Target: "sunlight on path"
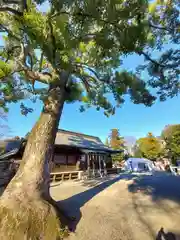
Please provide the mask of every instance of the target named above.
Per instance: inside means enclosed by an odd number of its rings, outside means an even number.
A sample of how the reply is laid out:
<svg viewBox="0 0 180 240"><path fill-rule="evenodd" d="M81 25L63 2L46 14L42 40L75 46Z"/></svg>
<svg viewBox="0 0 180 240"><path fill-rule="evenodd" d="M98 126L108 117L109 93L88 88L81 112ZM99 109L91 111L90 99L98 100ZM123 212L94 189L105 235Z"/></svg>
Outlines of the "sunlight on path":
<svg viewBox="0 0 180 240"><path fill-rule="evenodd" d="M141 188L139 181L137 186L137 181L130 176L125 175L118 179L113 178L104 183L89 184L77 183L71 182L62 184L51 188L51 194L56 201L62 200L62 204L67 211L69 215L73 215L77 217L77 220L73 227L74 233L71 233L68 240L122 240L151 240L156 239L156 235L162 226L166 232L170 231L175 233L178 239L178 233L180 233L180 198L174 200L170 194L168 200L168 190L169 192L172 184L167 184L167 188L163 186L166 182L155 176L149 176L138 178L141 182ZM154 198L153 193L156 193L156 186L161 187L157 184L162 184L162 189L164 189L164 195ZM179 184L175 184L179 193L180 191L180 179L175 179ZM168 178L168 183L172 180ZM172 182L174 187L174 178ZM146 186L142 185L146 182Z"/></svg>

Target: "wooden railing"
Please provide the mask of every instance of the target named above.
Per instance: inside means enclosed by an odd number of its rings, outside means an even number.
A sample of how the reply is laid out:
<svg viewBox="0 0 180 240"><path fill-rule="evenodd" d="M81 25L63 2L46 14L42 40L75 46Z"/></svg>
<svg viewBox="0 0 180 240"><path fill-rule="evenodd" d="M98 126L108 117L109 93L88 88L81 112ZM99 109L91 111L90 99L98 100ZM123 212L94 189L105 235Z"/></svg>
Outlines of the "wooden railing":
<svg viewBox="0 0 180 240"><path fill-rule="evenodd" d="M92 168L89 173L88 175L88 171L76 171L58 172L52 172L50 176L50 182L56 182L68 180L72 180L79 179L79 180L84 179L90 177L90 178L94 178L107 175L113 174L117 174L119 173L121 169L119 168L107 168L103 173L105 174L100 174L100 171L98 170L93 171Z"/></svg>
<svg viewBox="0 0 180 240"><path fill-rule="evenodd" d="M50 174L50 182L54 182L66 180L70 180L81 179L83 172L84 171L71 171L67 172L54 172Z"/></svg>
<svg viewBox="0 0 180 240"><path fill-rule="evenodd" d="M89 171L75 171L57 172L52 172L50 175L50 182L55 182L60 181L80 179L89 178L95 178L105 176L111 174L117 174L119 173L119 169L117 168L108 168L100 172L100 171L96 169L96 170L93 171L91 168L89 175L88 172ZM7 165L7 162L2 162L4 161L0 162L0 185L7 185L11 179L12 175L10 170ZM10 164L9 162L8 165ZM6 171L5 169L6 167Z"/></svg>

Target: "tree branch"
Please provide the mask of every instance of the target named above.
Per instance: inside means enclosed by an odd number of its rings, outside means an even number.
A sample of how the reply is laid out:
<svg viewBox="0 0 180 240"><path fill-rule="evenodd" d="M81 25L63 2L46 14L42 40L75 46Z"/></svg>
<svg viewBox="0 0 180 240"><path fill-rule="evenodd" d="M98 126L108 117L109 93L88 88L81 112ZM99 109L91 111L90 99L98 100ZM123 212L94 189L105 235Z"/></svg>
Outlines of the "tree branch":
<svg viewBox="0 0 180 240"><path fill-rule="evenodd" d="M85 76L80 76L80 78L82 81L85 87L87 92L90 92L90 89L91 87L87 80Z"/></svg>
<svg viewBox="0 0 180 240"><path fill-rule="evenodd" d="M9 76L10 76L18 72L19 72L23 71L22 67L21 69L16 69L14 70L9 74L0 78L1 82L2 81Z"/></svg>
<svg viewBox="0 0 180 240"><path fill-rule="evenodd" d="M80 17L95 19L96 21L96 17L95 17L91 14L87 13L83 13L79 11L79 12L72 14L71 13L66 11L61 11L63 12L57 12L50 17L53 18L60 15L61 14L65 14L73 16L82 16ZM104 19L97 19L107 24L116 25L117 25L117 21L111 22Z"/></svg>
<svg viewBox="0 0 180 240"><path fill-rule="evenodd" d="M3 3L8 4L19 4L20 1L18 0L3 0Z"/></svg>
<svg viewBox="0 0 180 240"><path fill-rule="evenodd" d="M7 63L9 60L11 56L12 53L13 55L13 51L16 49L20 48L20 46L12 46L12 48L7 50L7 58L5 62Z"/></svg>
<svg viewBox="0 0 180 240"><path fill-rule="evenodd" d="M39 72L43 71L42 70L42 66L44 54L43 51L42 51L40 59L39 68Z"/></svg>
<svg viewBox="0 0 180 240"><path fill-rule="evenodd" d="M26 10L28 10L27 0L22 0L23 7L23 11Z"/></svg>
<svg viewBox="0 0 180 240"><path fill-rule="evenodd" d="M89 18L96 19L96 17L95 17L91 14L87 13L83 13L79 11L79 12L72 14L71 13L66 11L61 11L63 12L57 12L50 17L53 18L61 14L65 14L75 16L80 16L85 18ZM169 29L165 27L155 25L151 22L149 20L149 26L156 29L163 30L169 32L174 30L170 28ZM103 19L98 19L101 21L105 23L106 24L110 24L117 27L118 22L117 21L113 21L113 22Z"/></svg>
<svg viewBox="0 0 180 240"><path fill-rule="evenodd" d="M24 72L27 78L28 79L30 80L32 84L34 84L36 80L37 81L38 81L42 83L47 84L51 82L52 80L52 75L50 73L46 72L41 73L36 71L32 71L27 67L22 64L23 63L18 63L18 66L14 68L14 70L9 74L7 76L3 76L0 80L3 81L6 77L11 76L16 73L20 72Z"/></svg>
<svg viewBox="0 0 180 240"><path fill-rule="evenodd" d="M153 59L146 53L142 51L139 51L138 54L141 55L145 55L143 56L147 59L145 60L148 60L152 63L160 67L162 68L160 69L164 69L164 70L168 68L176 69L179 65L178 59L177 61L174 62L176 63L170 64L163 64Z"/></svg>
<svg viewBox="0 0 180 240"><path fill-rule="evenodd" d="M10 12L18 16L23 16L23 12L21 12L12 8L8 7L0 7L0 12Z"/></svg>
<svg viewBox="0 0 180 240"><path fill-rule="evenodd" d="M5 100L1 99L0 100L0 105L4 106L5 104Z"/></svg>
<svg viewBox="0 0 180 240"><path fill-rule="evenodd" d="M18 41L21 41L21 39L14 35L13 32L6 27L4 25L0 24L0 32L2 27L6 33L7 32L11 37L12 37Z"/></svg>
<svg viewBox="0 0 180 240"><path fill-rule="evenodd" d="M76 66L78 66L83 67L87 69L94 74L97 79L98 82L99 77L96 71L94 70L90 67L89 67L84 63L72 63Z"/></svg>
<svg viewBox="0 0 180 240"><path fill-rule="evenodd" d="M0 99L0 103L1 105L5 105L7 101L8 102L11 102L17 100L17 96L16 95L12 93L11 95L7 95L3 96L3 99Z"/></svg>
<svg viewBox="0 0 180 240"><path fill-rule="evenodd" d="M145 60L148 60L154 64L158 65L163 68L166 67L166 66L160 63L153 59L146 53L142 51L138 51L139 56L140 55L145 55L143 56L147 59Z"/></svg>
<svg viewBox="0 0 180 240"><path fill-rule="evenodd" d="M46 84L50 83L52 79L52 75L51 74L47 72L41 73L36 71L32 71L28 69L24 69L26 76L32 81L38 81Z"/></svg>
<svg viewBox="0 0 180 240"><path fill-rule="evenodd" d="M169 32L174 30L170 28L169 29L165 27L155 25L151 22L149 22L149 26L156 29L163 30Z"/></svg>
<svg viewBox="0 0 180 240"><path fill-rule="evenodd" d="M48 21L50 29L50 35L52 43L52 48L53 46L52 53L52 58L53 64L55 64L56 52L57 48L56 45L56 41L53 31L53 26L50 18Z"/></svg>
<svg viewBox="0 0 180 240"><path fill-rule="evenodd" d="M31 54L29 53L28 55L30 59L31 72L33 69L33 59Z"/></svg>

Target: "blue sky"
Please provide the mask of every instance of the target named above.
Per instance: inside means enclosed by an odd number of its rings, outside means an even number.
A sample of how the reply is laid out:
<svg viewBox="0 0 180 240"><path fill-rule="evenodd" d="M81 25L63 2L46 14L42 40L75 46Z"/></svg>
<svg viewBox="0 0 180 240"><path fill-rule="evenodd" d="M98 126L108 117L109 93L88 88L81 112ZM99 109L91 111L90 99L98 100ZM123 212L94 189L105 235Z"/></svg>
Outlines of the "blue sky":
<svg viewBox="0 0 180 240"><path fill-rule="evenodd" d="M180 123L179 97L173 98L168 100L164 102L157 102L151 107L146 107L143 105L134 105L129 99L129 97L126 97L126 101L124 105L116 111L115 115L108 118L101 112L97 112L96 110L92 108L82 113L79 112L80 103L70 104L66 104L63 112L59 127L65 129L84 133L92 135L98 136L104 141L109 133L110 129L114 128L118 128L122 136L133 136L137 138L144 136L150 131L159 136L161 132L165 125L170 124ZM8 116L8 123L12 131L12 135L16 135L23 136L29 131L30 131L40 114L42 107L40 101L34 104L29 101L27 101L28 106L34 107L34 112L29 114L27 117L20 115L19 104L13 104L10 108ZM126 69L133 70L138 64L142 63L143 59L134 55L125 59L123 65Z"/></svg>

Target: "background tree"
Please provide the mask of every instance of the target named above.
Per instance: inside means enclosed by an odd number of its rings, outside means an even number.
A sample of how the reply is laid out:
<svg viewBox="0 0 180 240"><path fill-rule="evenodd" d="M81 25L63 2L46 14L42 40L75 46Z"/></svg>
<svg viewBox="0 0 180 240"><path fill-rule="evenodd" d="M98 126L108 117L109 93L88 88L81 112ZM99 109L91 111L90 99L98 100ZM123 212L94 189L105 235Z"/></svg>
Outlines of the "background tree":
<svg viewBox="0 0 180 240"><path fill-rule="evenodd" d="M166 149L168 150L168 154L171 159L172 163L175 164L176 164L176 161L180 159L180 130L176 130L171 136L172 137L168 139L166 143Z"/></svg>
<svg viewBox="0 0 180 240"><path fill-rule="evenodd" d="M118 129L112 129L110 134L109 137L110 141L109 139L109 145L112 149L116 150L120 150L123 152L116 154L112 154L112 158L113 162L119 162L123 160L124 160L125 152L124 154L125 147L124 143L124 139L120 134Z"/></svg>
<svg viewBox="0 0 180 240"><path fill-rule="evenodd" d="M164 130L162 132L161 136L164 142L167 155L167 157L171 160L173 164L176 164L176 162L180 157L180 144L179 146L180 140L180 124L173 124L175 125L170 125L166 126Z"/></svg>
<svg viewBox="0 0 180 240"><path fill-rule="evenodd" d="M172 136L175 132L180 130L180 124L171 124L173 125L169 125L165 126L165 127L162 132L161 135L162 140L166 141L165 142L170 139L171 139Z"/></svg>
<svg viewBox="0 0 180 240"><path fill-rule="evenodd" d="M109 135L110 142L109 143L111 147L112 148L116 150L117 149L123 148L124 146L124 141L123 137L121 137L118 129L112 129L110 134Z"/></svg>
<svg viewBox="0 0 180 240"><path fill-rule="evenodd" d="M137 141L138 148L138 152L137 152L139 155L140 156L147 158L153 161L155 161L161 156L162 152L163 149L161 144L159 140L155 137L154 137L152 133L148 133L147 137L141 138Z"/></svg>
<svg viewBox="0 0 180 240"><path fill-rule="evenodd" d="M109 142L108 138L106 138L105 143L105 145L109 147Z"/></svg>
<svg viewBox="0 0 180 240"><path fill-rule="evenodd" d="M116 4L115 0L107 1L49 1L48 10L42 14L37 5L45 1L33 0L19 2L11 1L0 1L0 31L3 32L4 43L0 51L0 107L6 109L9 103L27 98L35 101L37 97L43 101L43 109L40 117L30 133L20 168L2 195L0 202L0 239L15 239L34 238L55 239L59 235L57 218L51 205L44 200L52 201L49 194L49 162L52 158L53 146L64 103L69 102L80 101L85 104L79 110L83 111L91 106L95 106L97 110L103 109L106 116L114 114L116 106L120 106L124 101L124 94L130 94L132 101L137 104L141 103L150 106L155 99L146 88L146 83L132 73L116 71L120 64L120 55L127 55L142 50L147 42L147 33L150 29L145 29L148 9L148 3L144 0L137 0L126 3L122 2ZM21 112L25 115L33 110L21 103ZM116 101L115 107L109 102L107 97L111 93Z"/></svg>
<svg viewBox="0 0 180 240"><path fill-rule="evenodd" d="M143 156L143 155L139 147L138 143L137 142L134 146L134 153L133 157L138 158L142 158Z"/></svg>

